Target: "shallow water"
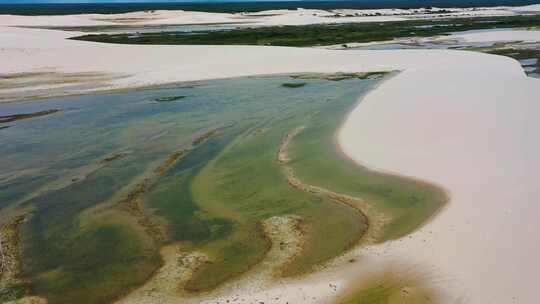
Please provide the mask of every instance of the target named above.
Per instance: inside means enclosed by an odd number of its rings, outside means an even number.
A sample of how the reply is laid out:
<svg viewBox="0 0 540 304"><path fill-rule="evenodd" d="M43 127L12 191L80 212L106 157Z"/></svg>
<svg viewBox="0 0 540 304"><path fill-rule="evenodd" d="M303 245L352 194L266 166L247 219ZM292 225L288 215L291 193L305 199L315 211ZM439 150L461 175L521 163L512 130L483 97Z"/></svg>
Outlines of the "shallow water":
<svg viewBox="0 0 540 304"><path fill-rule="evenodd" d="M520 64L525 67L526 66L533 66L537 64L538 63L538 59L536 58L528 58L530 59L525 59L519 60Z"/></svg>
<svg viewBox="0 0 540 304"><path fill-rule="evenodd" d="M351 231L336 242L334 252L328 247L323 255L314 255L312 261L324 259L337 254L363 229L349 212L305 193L297 193L281 180L272 149L276 148L284 133L330 101L353 105L359 95L368 90L378 80L301 80L308 84L298 88L283 87L282 83L299 82L287 76L276 76L199 82L158 89L112 94L80 96L21 102L0 105L0 116L56 109L62 110L49 115L7 123L11 127L0 130L0 197L1 219L6 221L14 210L25 210L28 220L21 228L23 277L31 280L33 293L47 297L50 303L100 303L109 301L127 288L142 284L160 264L158 249L163 243L181 241L242 258L239 265L255 263L265 254L265 238L250 234L258 231L256 221L244 223L243 217L248 214L263 219L271 215L288 213L292 210L314 220L325 213L349 219L333 226L336 230ZM261 194L280 184L276 193L250 200L252 206L228 207L238 217L229 217L213 210L218 206L204 197L218 182L235 180L232 175L255 182ZM212 176L198 173L237 137L253 129L268 130L258 143L239 154L217 162ZM119 205L125 196L139 198L134 191L142 182L146 193L144 201L148 208L141 210L135 205ZM243 172L233 173L227 163L236 159L251 161L258 175L250 176ZM159 176L157 167L178 151L189 152ZM218 195L243 197L247 187L235 188L231 185ZM225 237L233 238L233 247L210 245ZM208 270L227 278L229 272L226 262L222 268ZM212 180L216 174L227 174L224 180ZM203 278L196 284L215 284ZM164 235L157 237L158 231L164 227ZM273 172L262 180L264 172Z"/></svg>
<svg viewBox="0 0 540 304"><path fill-rule="evenodd" d="M263 264L271 244L261 226L262 222L272 217L293 215L301 219L298 230L305 242L295 257L273 270L282 276L295 276L307 273L358 244L365 235L373 242L402 237L414 230L439 210L446 200L444 192L429 185L355 166L336 149L334 136L342 121L361 96L377 83L384 73L369 75L314 75L259 77L186 83L166 88L121 93L58 98L0 105L0 115L43 113L47 115L9 122L9 128L0 129L0 165L3 169L0 178L0 221L9 222L15 214L24 214L25 221L18 229L22 251L19 277L26 280L9 282L8 286L47 298L48 303L107 303L146 282L163 263L158 250L165 245L173 245L183 252L203 252L208 258L181 287L186 291L197 292L210 290ZM369 214L362 212L364 199L385 218L384 224L369 234ZM278 158L284 139L295 129L304 129L292 142L288 162ZM302 185L291 183L291 172L299 177ZM329 190L317 194L310 190L321 186ZM5 293L0 293L0 301L9 300Z"/></svg>

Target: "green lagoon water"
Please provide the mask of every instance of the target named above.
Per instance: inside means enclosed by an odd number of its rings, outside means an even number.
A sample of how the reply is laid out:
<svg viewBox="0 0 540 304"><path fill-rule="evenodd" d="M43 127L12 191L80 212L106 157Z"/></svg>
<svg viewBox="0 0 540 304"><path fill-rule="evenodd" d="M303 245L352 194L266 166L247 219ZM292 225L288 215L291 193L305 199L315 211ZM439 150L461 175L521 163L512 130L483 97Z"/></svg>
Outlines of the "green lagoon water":
<svg viewBox="0 0 540 304"><path fill-rule="evenodd" d="M6 222L15 211L26 211L26 221L19 229L22 247L22 278L29 294L46 297L50 303L108 303L144 283L162 265L158 249L165 244L179 243L187 250L202 250L212 261L200 268L184 287L193 292L210 289L258 264L265 256L271 244L261 231L261 221L272 216L293 214L303 217L306 228L306 246L289 269L282 271L286 275L300 275L351 247L366 230L365 220L350 208L293 188L287 183L276 157L278 146L286 134L301 125L306 127L291 143L292 166L302 180L340 192L371 199L377 208L396 218L388 227L385 238L397 238L415 229L442 205L441 193L423 184L374 172L354 166L337 151L332 141L333 136L348 111L380 79L351 79L332 81L322 79L296 80L284 75L199 82L164 88L111 94L70 97L0 105L0 116L54 109L63 110L50 115L8 123L9 128L0 129L0 220ZM144 178L151 179L141 196L143 207L139 215L118 205ZM162 172L156 173L160 164L179 151L185 154ZM164 236L158 237L148 227L159 227ZM281 86L293 82L307 83L298 87Z"/></svg>

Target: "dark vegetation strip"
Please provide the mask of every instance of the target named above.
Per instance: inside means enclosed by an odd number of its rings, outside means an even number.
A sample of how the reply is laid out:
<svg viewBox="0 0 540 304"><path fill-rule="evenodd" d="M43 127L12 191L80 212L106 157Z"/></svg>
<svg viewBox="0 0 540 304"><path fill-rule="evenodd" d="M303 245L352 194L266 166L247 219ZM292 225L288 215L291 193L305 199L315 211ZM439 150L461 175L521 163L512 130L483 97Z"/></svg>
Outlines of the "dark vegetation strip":
<svg viewBox="0 0 540 304"><path fill-rule="evenodd" d="M389 22L350 23L344 24L323 24L296 26L278 26L236 29L228 31L213 31L192 33L172 32L129 34L93 34L71 38L77 40L125 44L145 44L178 45L188 44L203 45L260 45L293 46L299 47L380 41L403 37L411 37L415 36L424 37L447 34L451 32L483 29L527 27L540 27L540 14L530 16L491 17L471 18L459 18L432 20L420 20Z"/></svg>
<svg viewBox="0 0 540 304"><path fill-rule="evenodd" d="M46 110L30 113L16 114L10 115L0 116L0 123L6 123L15 121L20 120L28 119L36 117L44 116L52 114L61 111L61 109L48 109L50 110Z"/></svg>
<svg viewBox="0 0 540 304"><path fill-rule="evenodd" d="M306 85L306 83L284 83L283 82L282 87L291 88L298 88L302 87Z"/></svg>
<svg viewBox="0 0 540 304"><path fill-rule="evenodd" d="M155 99L156 102L170 102L175 101L186 98L186 96L180 95L176 96L168 96L160 97Z"/></svg>

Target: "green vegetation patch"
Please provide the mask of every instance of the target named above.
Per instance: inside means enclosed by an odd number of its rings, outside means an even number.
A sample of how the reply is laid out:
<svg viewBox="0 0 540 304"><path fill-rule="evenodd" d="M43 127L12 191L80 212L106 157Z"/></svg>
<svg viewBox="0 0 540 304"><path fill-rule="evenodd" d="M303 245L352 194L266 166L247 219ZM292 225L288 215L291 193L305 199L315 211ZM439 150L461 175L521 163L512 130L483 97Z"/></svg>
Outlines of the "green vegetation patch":
<svg viewBox="0 0 540 304"><path fill-rule="evenodd" d="M308 46L333 45L351 43L358 43L389 40L402 37L426 37L445 34L458 31L501 28L531 27L540 26L540 16L535 15L531 16L521 16L462 18L435 20L412 20L408 21L352 23L342 24L322 24L295 26L281 26L246 28L242 28L229 31L214 31L190 33L172 32L129 34L93 34L76 37L71 39L101 42L128 44L166 44L227 45L266 45L303 47Z"/></svg>
<svg viewBox="0 0 540 304"><path fill-rule="evenodd" d="M183 95L179 95L177 96L167 96L156 98L155 101L159 103L164 102L168 102L177 101L185 98L188 97Z"/></svg>
<svg viewBox="0 0 540 304"><path fill-rule="evenodd" d="M302 87L306 85L306 83L284 83L280 86L287 88L298 88Z"/></svg>

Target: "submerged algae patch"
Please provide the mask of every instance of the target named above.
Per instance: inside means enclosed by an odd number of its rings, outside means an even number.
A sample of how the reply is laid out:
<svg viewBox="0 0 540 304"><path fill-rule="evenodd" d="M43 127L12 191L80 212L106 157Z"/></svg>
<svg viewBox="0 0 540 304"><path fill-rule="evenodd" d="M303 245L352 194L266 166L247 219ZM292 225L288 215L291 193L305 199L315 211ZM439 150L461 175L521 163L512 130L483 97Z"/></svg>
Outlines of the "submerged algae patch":
<svg viewBox="0 0 540 304"><path fill-rule="evenodd" d="M401 269L404 267L397 267L397 269L390 269L384 272L372 274L356 286L351 286L350 292L341 299L337 304L421 304L440 303L440 295L431 286L429 277L410 269Z"/></svg>
<svg viewBox="0 0 540 304"><path fill-rule="evenodd" d="M144 282L159 264L159 259L147 237L139 232L136 224L123 214L112 211L114 216L97 215L93 226L82 228L79 221L81 212L105 200L112 195L123 179L131 173L129 169L124 172L116 172L118 180L95 174L84 181L55 192L41 196L29 202L36 207L27 226L23 231L23 275L32 279L32 292L47 298L50 303L105 303L117 297L118 291Z"/></svg>

